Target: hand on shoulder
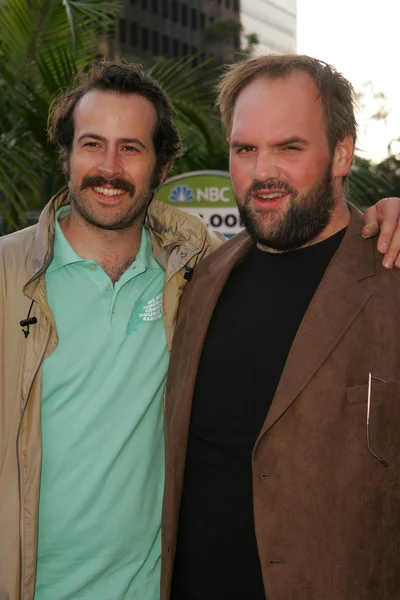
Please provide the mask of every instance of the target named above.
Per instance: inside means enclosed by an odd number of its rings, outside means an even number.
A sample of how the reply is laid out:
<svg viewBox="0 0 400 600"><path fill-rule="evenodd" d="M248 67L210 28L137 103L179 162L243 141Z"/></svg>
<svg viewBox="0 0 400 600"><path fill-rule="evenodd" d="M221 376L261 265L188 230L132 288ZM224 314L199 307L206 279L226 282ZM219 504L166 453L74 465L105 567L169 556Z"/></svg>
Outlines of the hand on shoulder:
<svg viewBox="0 0 400 600"><path fill-rule="evenodd" d="M390 197L379 200L374 206L369 207L365 212L364 219L363 237L368 238L379 235L377 243L378 250L383 256L382 264L385 268L390 269L394 266L400 269L400 198L396 197Z"/></svg>

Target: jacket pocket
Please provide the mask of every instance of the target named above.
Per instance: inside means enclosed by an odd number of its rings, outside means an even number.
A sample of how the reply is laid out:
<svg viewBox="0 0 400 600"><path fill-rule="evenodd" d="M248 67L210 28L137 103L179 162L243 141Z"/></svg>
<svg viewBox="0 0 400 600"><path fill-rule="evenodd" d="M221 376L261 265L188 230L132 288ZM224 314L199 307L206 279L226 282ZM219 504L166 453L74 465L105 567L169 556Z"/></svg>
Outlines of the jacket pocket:
<svg viewBox="0 0 400 600"><path fill-rule="evenodd" d="M371 389L371 405L377 403L387 403L392 401L396 401L400 402L400 381L393 381L385 382L374 380L373 379ZM364 385L347 387L347 392L346 397L347 403L352 405L359 404L367 406L368 400L368 384Z"/></svg>

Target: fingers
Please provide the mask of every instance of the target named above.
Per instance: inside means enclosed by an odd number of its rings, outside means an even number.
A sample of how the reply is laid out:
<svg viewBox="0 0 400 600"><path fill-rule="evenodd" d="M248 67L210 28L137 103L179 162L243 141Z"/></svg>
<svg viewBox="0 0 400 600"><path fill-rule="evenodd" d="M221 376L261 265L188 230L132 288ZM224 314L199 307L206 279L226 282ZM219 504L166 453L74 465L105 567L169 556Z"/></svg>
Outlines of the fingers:
<svg viewBox="0 0 400 600"><path fill-rule="evenodd" d="M382 263L385 268L390 269L394 266L400 268L400 198L391 197L380 200L375 206L369 208L365 214L365 225L362 233L364 237L372 237L378 233L380 225L380 231L377 246L379 252L384 255Z"/></svg>
<svg viewBox="0 0 400 600"><path fill-rule="evenodd" d="M369 221L365 221L365 225L362 231L362 235L365 239L366 238L374 237L379 234L380 228L378 221L374 220L367 220Z"/></svg>
<svg viewBox="0 0 400 600"><path fill-rule="evenodd" d="M365 211L364 218L364 222L365 224L362 233L363 237L367 238L371 237L375 237L379 232L380 228L378 211L376 205L370 207Z"/></svg>
<svg viewBox="0 0 400 600"><path fill-rule="evenodd" d="M397 226L392 236L387 250L384 254L383 262L382 263L385 268L390 269L394 266L400 269L400 223L398 220ZM381 251L378 243L378 249L381 253Z"/></svg>
<svg viewBox="0 0 400 600"><path fill-rule="evenodd" d="M381 223L381 229L378 240L378 251L384 255L383 266L388 269L392 269L393 265L400 266L400 260L399 256L400 248L400 225L399 221L400 207L400 198L386 198L377 208Z"/></svg>

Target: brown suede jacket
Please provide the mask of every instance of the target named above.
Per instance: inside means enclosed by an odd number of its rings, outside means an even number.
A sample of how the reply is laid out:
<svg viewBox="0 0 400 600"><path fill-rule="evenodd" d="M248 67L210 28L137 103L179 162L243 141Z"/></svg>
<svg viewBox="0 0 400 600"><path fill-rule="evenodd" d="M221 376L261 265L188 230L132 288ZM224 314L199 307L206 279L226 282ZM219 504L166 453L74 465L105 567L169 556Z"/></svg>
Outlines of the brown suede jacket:
<svg viewBox="0 0 400 600"><path fill-rule="evenodd" d="M252 467L255 530L267 600L399 600L400 594L400 271L384 271L374 240L362 240L362 215L351 206L351 219L343 241L328 267L297 332L272 404L253 450ZM251 242L247 232L236 235L198 266L182 297L172 350L165 405L166 473L164 502L161 599L169 600L174 561L192 398L201 351L211 317L219 297L232 269L248 252ZM370 446L388 465L384 467L368 450L366 430L369 373L385 381L373 380L370 419Z"/></svg>

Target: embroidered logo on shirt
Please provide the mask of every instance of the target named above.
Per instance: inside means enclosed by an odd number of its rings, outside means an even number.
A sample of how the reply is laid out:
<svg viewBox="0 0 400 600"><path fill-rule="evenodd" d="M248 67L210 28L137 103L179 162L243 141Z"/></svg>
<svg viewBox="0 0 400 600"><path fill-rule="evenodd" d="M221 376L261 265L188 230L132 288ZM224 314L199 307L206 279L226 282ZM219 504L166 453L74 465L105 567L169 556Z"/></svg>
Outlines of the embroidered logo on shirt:
<svg viewBox="0 0 400 600"><path fill-rule="evenodd" d="M160 319L162 316L162 292L155 297L147 302L142 308L140 313L138 315L138 320L143 322L148 321L154 321Z"/></svg>
<svg viewBox="0 0 400 600"><path fill-rule="evenodd" d="M128 334L132 331L136 331L138 325L144 323L150 323L158 320L162 318L162 299L163 295L162 292L149 300L145 301L139 301L135 307L133 315L128 328Z"/></svg>

